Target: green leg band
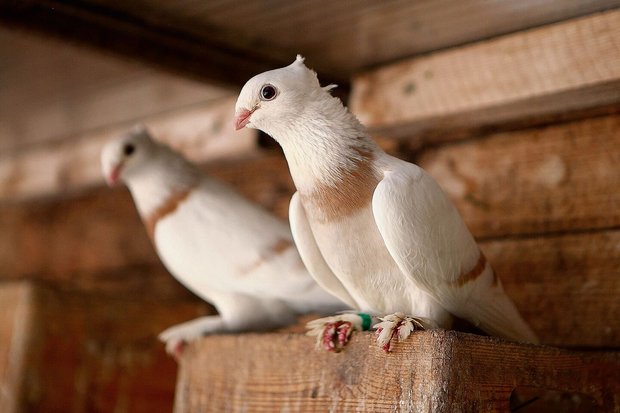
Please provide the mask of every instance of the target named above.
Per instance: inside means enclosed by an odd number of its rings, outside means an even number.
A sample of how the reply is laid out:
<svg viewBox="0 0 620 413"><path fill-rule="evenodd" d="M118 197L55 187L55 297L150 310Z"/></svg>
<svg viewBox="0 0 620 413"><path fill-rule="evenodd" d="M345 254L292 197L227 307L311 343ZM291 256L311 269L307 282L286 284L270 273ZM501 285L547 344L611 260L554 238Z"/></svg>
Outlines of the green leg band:
<svg viewBox="0 0 620 413"><path fill-rule="evenodd" d="M362 319L362 331L365 331L370 330L372 323L372 318L369 314L361 313L356 314Z"/></svg>

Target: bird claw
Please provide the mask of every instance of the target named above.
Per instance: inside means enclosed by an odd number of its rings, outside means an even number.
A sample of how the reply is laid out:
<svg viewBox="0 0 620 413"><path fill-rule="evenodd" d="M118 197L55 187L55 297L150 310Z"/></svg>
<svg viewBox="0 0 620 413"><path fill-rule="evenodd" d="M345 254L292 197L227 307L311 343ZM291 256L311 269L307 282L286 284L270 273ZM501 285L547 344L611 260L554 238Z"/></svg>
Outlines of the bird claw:
<svg viewBox="0 0 620 413"><path fill-rule="evenodd" d="M402 313L395 313L390 315L380 318L381 322L375 325L376 331L377 342L385 352L390 352L392 348L393 339L397 338L399 342L403 341L409 337L414 330L423 330L437 327L432 321L423 318L408 316Z"/></svg>
<svg viewBox="0 0 620 413"><path fill-rule="evenodd" d="M325 350L333 352L340 352L348 342L353 330L351 322L343 321L335 321L337 322L326 323L324 326L323 331L320 337L320 344Z"/></svg>
<svg viewBox="0 0 620 413"><path fill-rule="evenodd" d="M178 361L188 344L206 334L225 331L226 326L220 316L205 316L179 324L173 326L160 333L158 337L160 341L164 342L166 347L166 352Z"/></svg>
<svg viewBox="0 0 620 413"><path fill-rule="evenodd" d="M184 340L180 339L178 340L169 340L166 344L166 352L171 356L178 362L179 362L186 348L187 348L188 342Z"/></svg>
<svg viewBox="0 0 620 413"><path fill-rule="evenodd" d="M336 316L323 318L311 321L306 326L308 330L307 335L311 336L315 336L317 340L316 344L317 348L321 348L331 352L340 352L347 345L354 330L362 330L360 316L356 314L345 313Z"/></svg>

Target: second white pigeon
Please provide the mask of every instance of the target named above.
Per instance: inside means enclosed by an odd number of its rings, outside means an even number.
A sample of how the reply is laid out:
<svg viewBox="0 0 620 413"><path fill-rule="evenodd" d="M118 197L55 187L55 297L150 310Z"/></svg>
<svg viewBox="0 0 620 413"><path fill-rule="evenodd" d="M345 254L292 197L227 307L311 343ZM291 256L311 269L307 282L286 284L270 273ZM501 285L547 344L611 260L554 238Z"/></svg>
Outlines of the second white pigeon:
<svg viewBox="0 0 620 413"><path fill-rule="evenodd" d="M294 245L290 231L286 224L226 186L206 176L195 166L165 145L154 141L143 127L138 127L127 134L107 144L102 151L102 166L104 175L110 186L122 181L128 185L139 213L162 261L175 278L196 294L215 306L220 315L203 317L170 328L159 335L169 353L178 354L184 344L208 333L271 329L293 323L299 313L318 312L325 314L347 308L345 304L319 287L306 270Z"/></svg>
<svg viewBox="0 0 620 413"><path fill-rule="evenodd" d="M352 297L357 309L375 315L388 314L378 326L378 341L387 351L393 338L405 339L416 327L450 327L450 313L467 320L490 334L518 341L537 342L536 336L522 318L454 206L434 180L418 166L390 156L380 149L357 119L330 92L331 86L321 87L315 72L305 66L299 55L291 65L257 75L244 85L236 102L235 128L249 127L259 129L273 137L283 148L297 191L290 203L290 222L294 237L303 260L315 279L328 290L342 298ZM337 340L340 346L346 343L346 334L330 334L334 329L347 324L357 329L353 314L315 321L310 326L321 340Z"/></svg>

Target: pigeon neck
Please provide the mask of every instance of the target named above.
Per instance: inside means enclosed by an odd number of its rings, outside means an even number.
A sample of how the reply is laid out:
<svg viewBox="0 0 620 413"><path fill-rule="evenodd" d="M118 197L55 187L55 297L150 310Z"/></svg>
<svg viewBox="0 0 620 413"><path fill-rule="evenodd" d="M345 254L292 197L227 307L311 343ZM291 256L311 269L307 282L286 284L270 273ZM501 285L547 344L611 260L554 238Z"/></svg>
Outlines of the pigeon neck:
<svg viewBox="0 0 620 413"><path fill-rule="evenodd" d="M344 176L355 173L361 162L367 162L375 158L381 150L369 136L365 129L353 115L338 102L340 108L331 108L327 106L321 106L312 111L307 111L301 116L288 124L276 135L286 155L292 177L298 190L302 192L309 191L318 184L322 185L335 186L342 182Z"/></svg>
<svg viewBox="0 0 620 413"><path fill-rule="evenodd" d="M177 157L161 157L142 167L142 169L128 180L128 185L139 213L143 220L148 218L168 203L170 199L179 196L179 194L185 193L197 185L199 178L199 171L192 165Z"/></svg>

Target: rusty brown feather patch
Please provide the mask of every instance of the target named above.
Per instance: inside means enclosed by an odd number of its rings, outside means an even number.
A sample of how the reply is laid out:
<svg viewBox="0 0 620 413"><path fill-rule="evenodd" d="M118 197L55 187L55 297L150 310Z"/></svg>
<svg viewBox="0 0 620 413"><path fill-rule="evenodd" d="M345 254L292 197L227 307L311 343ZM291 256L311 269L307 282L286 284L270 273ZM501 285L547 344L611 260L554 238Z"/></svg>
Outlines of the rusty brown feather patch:
<svg viewBox="0 0 620 413"><path fill-rule="evenodd" d="M143 220L148 234L152 241L154 242L154 234L156 225L159 221L175 211L182 202L185 201L193 190L193 187L179 191L172 192L162 205L156 209Z"/></svg>
<svg viewBox="0 0 620 413"><path fill-rule="evenodd" d="M270 251L275 254L279 254L283 252L287 249L292 247L293 243L290 241L286 239L280 239L274 244L270 247Z"/></svg>
<svg viewBox="0 0 620 413"><path fill-rule="evenodd" d="M268 253L260 258L250 265L240 271L243 274L247 274L251 272L267 261L271 257L276 256L283 253L288 249L293 247L293 243L289 240L285 239L280 239L277 241L267 249Z"/></svg>
<svg viewBox="0 0 620 413"><path fill-rule="evenodd" d="M452 285L460 287L469 282L474 280L480 276L483 272L486 266L487 262L486 258L480 250L480 255L478 260L475 266L471 270L467 272L462 274L459 278L451 283ZM494 278L493 283L496 284L496 278L494 273Z"/></svg>
<svg viewBox="0 0 620 413"><path fill-rule="evenodd" d="M380 180L379 176L373 164L374 156L373 152L356 149L361 158L356 161L354 167L340 170L341 181L336 186L324 185L317 186L311 193L300 193L301 199L309 214L322 223L340 219L350 215L356 211L367 206L371 202L374 191Z"/></svg>

